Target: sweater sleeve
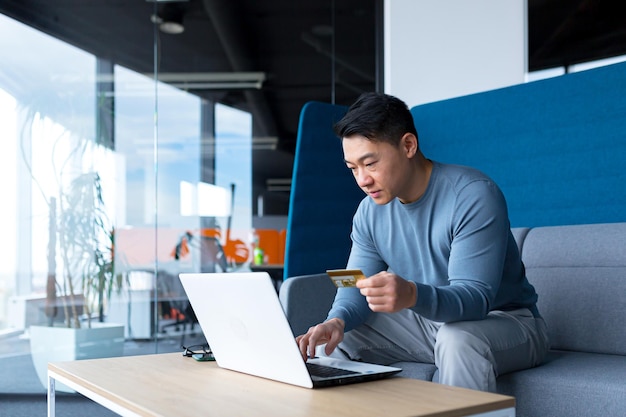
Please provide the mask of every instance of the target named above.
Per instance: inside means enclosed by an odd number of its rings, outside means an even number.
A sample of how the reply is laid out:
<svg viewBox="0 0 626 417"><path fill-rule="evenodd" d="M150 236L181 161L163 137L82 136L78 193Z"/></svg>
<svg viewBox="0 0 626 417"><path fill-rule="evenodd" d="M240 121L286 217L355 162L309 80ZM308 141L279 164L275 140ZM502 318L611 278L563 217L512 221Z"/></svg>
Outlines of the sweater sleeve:
<svg viewBox="0 0 626 417"><path fill-rule="evenodd" d="M453 176L443 178L424 200L408 207L390 204L382 207L362 202L353 220L352 245L347 268L361 268L367 277L387 269L417 284L417 301L412 310L430 320L441 322L483 319L496 304L505 266L510 228L505 199L497 185L483 175ZM338 289L329 318L339 317L345 321L347 331L363 323L371 313L366 301L356 288Z"/></svg>
<svg viewBox="0 0 626 417"><path fill-rule="evenodd" d="M498 291L502 277L510 229L505 199L498 187L493 182L486 180L476 180L467 185L458 193L451 223L452 238L448 263L448 286L435 286L417 282L418 298L413 310L425 317L435 321L446 322L483 319L491 309Z"/></svg>
<svg viewBox="0 0 626 417"><path fill-rule="evenodd" d="M361 270L367 278L381 271L387 270L387 265L381 257L372 237L369 233L371 232L366 226L366 218L371 214L367 212L367 205L364 200L359 207L353 219L353 226L351 235L352 245L347 265L347 269L357 268ZM365 297L361 295L359 290L355 288L338 288L336 296L333 305L328 315L327 320L333 318L341 318L345 323L345 331L349 331L365 321L371 313Z"/></svg>

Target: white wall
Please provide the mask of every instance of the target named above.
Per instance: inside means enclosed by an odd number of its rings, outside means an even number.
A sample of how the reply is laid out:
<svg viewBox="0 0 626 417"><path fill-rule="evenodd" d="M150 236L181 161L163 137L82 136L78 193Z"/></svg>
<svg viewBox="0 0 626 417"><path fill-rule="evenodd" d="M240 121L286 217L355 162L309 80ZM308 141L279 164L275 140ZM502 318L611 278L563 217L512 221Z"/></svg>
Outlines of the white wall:
<svg viewBox="0 0 626 417"><path fill-rule="evenodd" d="M384 10L385 92L401 98L411 107L415 105L523 83L527 69L527 0L385 0Z"/></svg>

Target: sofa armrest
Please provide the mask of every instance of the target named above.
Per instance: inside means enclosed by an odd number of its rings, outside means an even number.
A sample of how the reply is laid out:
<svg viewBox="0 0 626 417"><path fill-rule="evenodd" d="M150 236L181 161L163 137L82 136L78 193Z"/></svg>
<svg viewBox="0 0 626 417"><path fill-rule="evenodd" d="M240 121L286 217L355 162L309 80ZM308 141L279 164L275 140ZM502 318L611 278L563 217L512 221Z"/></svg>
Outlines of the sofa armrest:
<svg viewBox="0 0 626 417"><path fill-rule="evenodd" d="M526 227L518 227L516 228L512 228L511 231L519 250L521 256L523 249L523 244L526 237L530 230L530 228Z"/></svg>
<svg viewBox="0 0 626 417"><path fill-rule="evenodd" d="M306 333L309 328L325 320L332 304L336 292L336 288L326 273L320 274L305 275L288 278L282 284L280 288L279 297L284 311L295 336Z"/></svg>

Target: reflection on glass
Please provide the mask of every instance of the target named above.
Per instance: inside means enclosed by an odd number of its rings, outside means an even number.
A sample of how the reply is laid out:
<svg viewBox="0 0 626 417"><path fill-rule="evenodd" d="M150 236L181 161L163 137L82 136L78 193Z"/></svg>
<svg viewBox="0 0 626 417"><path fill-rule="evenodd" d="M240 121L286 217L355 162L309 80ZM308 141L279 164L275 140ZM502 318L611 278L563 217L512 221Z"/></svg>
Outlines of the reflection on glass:
<svg viewBox="0 0 626 417"><path fill-rule="evenodd" d="M72 360L61 355L63 344L75 336L53 336L52 341L38 341L51 329L83 331L115 327L114 334L86 344L92 350L97 344L103 347L95 356L151 353L157 351L179 351L181 344L205 342L187 301L177 276L181 272L246 270L251 260L252 216L252 114L209 101L73 47L0 15L0 135L4 142L0 158L0 195L9 203L3 207L0 225L4 237L0 242L0 360L25 359L44 368L36 373L45 385L45 367L49 360Z"/></svg>
<svg viewBox="0 0 626 417"><path fill-rule="evenodd" d="M218 103L215 107L215 116L216 158L215 165L216 185L232 190L231 211L222 227L226 231L223 243L226 255L232 265L237 266L249 261L250 255L249 246L252 227L252 118L250 114Z"/></svg>
<svg viewBox="0 0 626 417"><path fill-rule="evenodd" d="M110 294L123 286L123 276L116 271L114 259L117 196L116 185L122 180L118 176L120 160L115 153L112 140L101 142L99 118L107 115L99 111L100 101L96 94L99 79L96 75L97 61L95 57L0 15L0 59L3 63L0 81L4 123L0 126L5 148L13 151L8 157L16 162L5 165L14 169L5 173L0 191L4 197L16 202L14 210L3 213L2 221L12 225L13 234L4 234L7 244L15 248L14 262L4 264L5 269L0 277L0 328L7 337L0 339L0 347L5 351L4 340L15 358L32 353L32 361L40 381L45 387L47 361L67 360L123 354L124 326L107 322L105 314ZM91 334L108 334L105 338Z"/></svg>

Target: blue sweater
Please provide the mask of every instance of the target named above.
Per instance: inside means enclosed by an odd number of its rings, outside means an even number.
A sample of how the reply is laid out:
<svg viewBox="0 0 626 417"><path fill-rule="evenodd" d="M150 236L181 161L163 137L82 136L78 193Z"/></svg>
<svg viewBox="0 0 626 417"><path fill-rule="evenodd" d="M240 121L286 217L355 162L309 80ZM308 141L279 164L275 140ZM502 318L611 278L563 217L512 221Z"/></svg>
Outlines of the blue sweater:
<svg viewBox="0 0 626 417"><path fill-rule="evenodd" d="M387 270L416 283L418 296L414 311L426 318L440 322L483 319L490 310L507 310L525 307L537 315L535 290L527 280L516 243L511 233L506 202L498 186L484 174L471 168L433 162L431 177L425 193L415 202L406 205L396 199L385 205L377 205L370 197L365 197L360 204L353 219L352 246L347 268L359 268L368 276ZM365 299L356 288L339 288L328 318L338 317L346 322L346 332L364 322L371 312Z"/></svg>

